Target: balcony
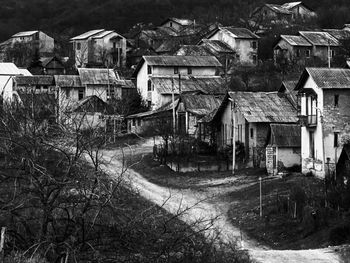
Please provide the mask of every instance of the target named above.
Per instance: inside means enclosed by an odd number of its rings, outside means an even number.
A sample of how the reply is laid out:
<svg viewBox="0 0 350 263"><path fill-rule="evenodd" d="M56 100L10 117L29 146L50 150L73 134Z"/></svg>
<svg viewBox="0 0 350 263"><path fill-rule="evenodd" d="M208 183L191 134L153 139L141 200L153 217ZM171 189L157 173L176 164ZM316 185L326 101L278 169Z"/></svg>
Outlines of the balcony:
<svg viewBox="0 0 350 263"><path fill-rule="evenodd" d="M302 125L300 126L309 127L313 127L317 126L317 115L300 115L298 116L299 118L299 123Z"/></svg>

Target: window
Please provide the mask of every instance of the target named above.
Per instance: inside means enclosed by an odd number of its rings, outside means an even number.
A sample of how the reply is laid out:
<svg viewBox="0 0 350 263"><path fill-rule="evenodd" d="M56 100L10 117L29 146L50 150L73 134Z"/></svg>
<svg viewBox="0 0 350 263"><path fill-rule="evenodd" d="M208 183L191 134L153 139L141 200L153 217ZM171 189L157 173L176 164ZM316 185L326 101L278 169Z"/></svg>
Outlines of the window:
<svg viewBox="0 0 350 263"><path fill-rule="evenodd" d="M339 147L339 133L335 132L337 133L334 133L334 147Z"/></svg>
<svg viewBox="0 0 350 263"><path fill-rule="evenodd" d="M153 89L152 84L151 80L148 80L148 91L152 91L152 87Z"/></svg>
<svg viewBox="0 0 350 263"><path fill-rule="evenodd" d="M171 22L169 23L170 27L173 27L173 23Z"/></svg>
<svg viewBox="0 0 350 263"><path fill-rule="evenodd" d="M254 131L252 127L250 130L250 137L253 138L254 136Z"/></svg>
<svg viewBox="0 0 350 263"><path fill-rule="evenodd" d="M77 50L80 50L81 48L81 43L77 43L77 47L76 45Z"/></svg>
<svg viewBox="0 0 350 263"><path fill-rule="evenodd" d="M330 56L332 59L335 55L335 50L330 50Z"/></svg>
<svg viewBox="0 0 350 263"><path fill-rule="evenodd" d="M174 74L178 74L179 72L179 68L178 67L174 67Z"/></svg>
<svg viewBox="0 0 350 263"><path fill-rule="evenodd" d="M314 133L315 132L311 131L309 133L309 156L310 158L314 158L315 156L314 138Z"/></svg>
<svg viewBox="0 0 350 263"><path fill-rule="evenodd" d="M151 101L148 101L147 104L148 108L151 108L152 104Z"/></svg>
<svg viewBox="0 0 350 263"><path fill-rule="evenodd" d="M296 51L296 56L299 57L300 57L300 50L298 48Z"/></svg>
<svg viewBox="0 0 350 263"><path fill-rule="evenodd" d="M148 74L152 74L152 67L151 66L147 66L147 70Z"/></svg>
<svg viewBox="0 0 350 263"><path fill-rule="evenodd" d="M334 96L334 107L338 107L339 103L339 96L340 95L336 94Z"/></svg>
<svg viewBox="0 0 350 263"><path fill-rule="evenodd" d="M310 50L305 50L305 56L306 58L310 58L311 53Z"/></svg>
<svg viewBox="0 0 350 263"><path fill-rule="evenodd" d="M132 121L132 126L135 126L136 122L134 118Z"/></svg>
<svg viewBox="0 0 350 263"><path fill-rule="evenodd" d="M257 64L257 55L254 55L252 56L253 60L253 64Z"/></svg>
<svg viewBox="0 0 350 263"><path fill-rule="evenodd" d="M191 75L192 73L192 68L190 67L188 67L187 70L188 75Z"/></svg>
<svg viewBox="0 0 350 263"><path fill-rule="evenodd" d="M85 90L82 88L81 87L78 91L78 100L82 100L84 98L85 94Z"/></svg>
<svg viewBox="0 0 350 263"><path fill-rule="evenodd" d="M70 91L71 90L67 89L65 91L66 98L69 98L70 96Z"/></svg>
<svg viewBox="0 0 350 263"><path fill-rule="evenodd" d="M137 125L140 126L141 126L141 119L139 119L141 118L137 119Z"/></svg>
<svg viewBox="0 0 350 263"><path fill-rule="evenodd" d="M252 43L252 48L255 49L257 48L257 43L258 42L254 41Z"/></svg>

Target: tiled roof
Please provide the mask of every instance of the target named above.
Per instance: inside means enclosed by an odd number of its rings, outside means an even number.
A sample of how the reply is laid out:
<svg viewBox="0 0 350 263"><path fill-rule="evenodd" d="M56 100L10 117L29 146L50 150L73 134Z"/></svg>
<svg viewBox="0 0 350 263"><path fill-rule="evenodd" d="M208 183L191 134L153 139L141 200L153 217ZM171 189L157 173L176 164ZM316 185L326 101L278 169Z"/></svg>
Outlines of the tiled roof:
<svg viewBox="0 0 350 263"><path fill-rule="evenodd" d="M79 75L56 75L54 76L56 85L60 87L83 87L82 83L81 83Z"/></svg>
<svg viewBox="0 0 350 263"><path fill-rule="evenodd" d="M36 30L34 31L27 31L19 32L13 35L12 38L19 37L23 37L30 36L38 32L40 32Z"/></svg>
<svg viewBox="0 0 350 263"><path fill-rule="evenodd" d="M213 56L143 56L144 60L149 64L147 65L162 66L185 66L206 67L217 67L222 66L220 62Z"/></svg>
<svg viewBox="0 0 350 263"><path fill-rule="evenodd" d="M265 4L265 6L269 8L273 11L277 13L291 15L292 13L293 12L285 8L280 5L274 4Z"/></svg>
<svg viewBox="0 0 350 263"><path fill-rule="evenodd" d="M322 29L325 31L332 35L332 36L338 40L343 40L350 39L350 32L349 30L339 29Z"/></svg>
<svg viewBox="0 0 350 263"><path fill-rule="evenodd" d="M97 68L78 68L79 75L81 80L82 85L103 85L114 84L116 83L118 79L113 69Z"/></svg>
<svg viewBox="0 0 350 263"><path fill-rule="evenodd" d="M238 28L230 26L231 27L219 27L219 29L225 30L229 32L235 36L236 38L253 39L258 39L259 37L248 29L246 28Z"/></svg>
<svg viewBox="0 0 350 263"><path fill-rule="evenodd" d="M292 2L286 3L280 6L283 8L290 9L291 9L303 3L300 1L297 2Z"/></svg>
<svg viewBox="0 0 350 263"><path fill-rule="evenodd" d="M215 40L203 39L202 42L202 46L205 46L210 48L219 53L234 53L235 51L227 44L219 40Z"/></svg>
<svg viewBox="0 0 350 263"><path fill-rule="evenodd" d="M189 25L193 23L193 20L187 19L185 19L172 17L170 18L169 18L162 23L163 24L165 24L168 20L169 22L169 20L177 23L183 26L185 26Z"/></svg>
<svg viewBox="0 0 350 263"><path fill-rule="evenodd" d="M96 30L91 30L84 33L80 35L74 37L69 40L83 40L100 33L106 31L103 29L98 29Z"/></svg>
<svg viewBox="0 0 350 263"><path fill-rule="evenodd" d="M204 116L210 113L219 107L224 97L224 95L219 96L209 95L195 94L197 95L191 94L185 94L181 96L181 100L184 104L185 108L186 111L190 112L195 115Z"/></svg>
<svg viewBox="0 0 350 263"><path fill-rule="evenodd" d="M340 45L337 39L336 40L333 36L326 32L318 31L300 31L299 34L309 41L312 44L316 46L338 46Z"/></svg>
<svg viewBox="0 0 350 263"><path fill-rule="evenodd" d="M350 69L330 68L306 68L301 78L302 79L303 79L303 75L307 74L309 76L314 80L316 84L319 88L328 89L349 89L350 87ZM298 89L302 83L299 81L297 88Z"/></svg>
<svg viewBox="0 0 350 263"><path fill-rule="evenodd" d="M296 123L298 119L297 118L297 111L284 95L279 94L276 92L229 92L229 96L234 100L239 110L248 122L256 122L279 123Z"/></svg>
<svg viewBox="0 0 350 263"><path fill-rule="evenodd" d="M270 124L271 130L271 138L269 144L274 145L272 146L287 147L301 147L301 129L300 125L294 124Z"/></svg>
<svg viewBox="0 0 350 263"><path fill-rule="evenodd" d="M312 44L311 43L307 41L304 37L300 36L288 35L281 35L282 40L283 39L291 45L294 46L310 46L311 48Z"/></svg>
<svg viewBox="0 0 350 263"><path fill-rule="evenodd" d="M224 80L220 77L210 77L212 78L205 77L201 78L197 77L190 77L182 76L180 83L181 87L181 92L201 92L207 94L211 94L215 95L224 94L228 91L226 89L224 86ZM154 86L158 93L163 94L171 94L173 85L174 85L174 93L177 94L179 93L179 79L176 77L152 77L151 80Z"/></svg>
<svg viewBox="0 0 350 263"><path fill-rule="evenodd" d="M208 48L203 45L200 46L196 45L182 45L175 53L174 55L187 56L211 56L213 55Z"/></svg>
<svg viewBox="0 0 350 263"><path fill-rule="evenodd" d="M16 76L15 79L17 85L54 85L54 77L50 75L35 75L33 76Z"/></svg>
<svg viewBox="0 0 350 263"><path fill-rule="evenodd" d="M167 39L163 41L163 42L156 50L157 53L170 53L177 49L181 44L181 40L171 39Z"/></svg>

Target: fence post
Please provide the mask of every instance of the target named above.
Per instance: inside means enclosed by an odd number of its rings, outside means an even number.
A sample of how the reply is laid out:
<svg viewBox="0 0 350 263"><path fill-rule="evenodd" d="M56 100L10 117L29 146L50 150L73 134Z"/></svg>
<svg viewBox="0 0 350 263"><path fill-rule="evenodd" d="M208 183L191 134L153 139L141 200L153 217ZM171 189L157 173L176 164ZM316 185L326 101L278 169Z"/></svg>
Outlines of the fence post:
<svg viewBox="0 0 350 263"><path fill-rule="evenodd" d="M0 256L1 262L4 262L4 249L5 237L6 227L2 227L1 230L0 245Z"/></svg>

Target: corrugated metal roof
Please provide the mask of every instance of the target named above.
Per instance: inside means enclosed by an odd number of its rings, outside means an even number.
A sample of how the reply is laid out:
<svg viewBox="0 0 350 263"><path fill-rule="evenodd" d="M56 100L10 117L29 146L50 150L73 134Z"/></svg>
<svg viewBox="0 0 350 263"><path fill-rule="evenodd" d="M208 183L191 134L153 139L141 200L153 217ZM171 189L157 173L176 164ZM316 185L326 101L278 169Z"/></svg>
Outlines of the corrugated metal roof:
<svg viewBox="0 0 350 263"><path fill-rule="evenodd" d="M38 32L40 32L36 30L34 31L27 31L19 32L13 35L12 38L19 37L23 37L30 36L37 33Z"/></svg>
<svg viewBox="0 0 350 263"><path fill-rule="evenodd" d="M114 31L110 30L105 30L97 34L92 36L93 40L94 39L102 38L112 33L114 33Z"/></svg>
<svg viewBox="0 0 350 263"><path fill-rule="evenodd" d="M174 55L187 56L212 56L213 54L205 46L191 45L182 45L175 53Z"/></svg>
<svg viewBox="0 0 350 263"><path fill-rule="evenodd" d="M280 94L276 92L229 92L229 96L234 100L239 110L248 122L256 122L279 123L296 123L298 119L297 116L297 111L284 95Z"/></svg>
<svg viewBox="0 0 350 263"><path fill-rule="evenodd" d="M300 125L294 124L270 124L271 130L271 137L270 144L274 146L283 147L301 147L301 129Z"/></svg>
<svg viewBox="0 0 350 263"><path fill-rule="evenodd" d="M231 27L219 27L219 29L225 30L229 32L235 36L237 38L252 39L256 39L260 38L260 37L253 33L253 32L246 28L238 28L230 26Z"/></svg>
<svg viewBox="0 0 350 263"><path fill-rule="evenodd" d="M84 85L103 85L114 84L116 83L118 79L113 69L97 68L78 68L78 70L81 82Z"/></svg>
<svg viewBox="0 0 350 263"><path fill-rule="evenodd" d="M124 88L131 88L129 89L135 88L135 87L134 83L130 80L118 80L114 83L118 86L120 86Z"/></svg>
<svg viewBox="0 0 350 263"><path fill-rule="evenodd" d="M285 40L288 43L293 46L307 46L311 47L312 45L311 43L306 40L303 36L285 35L281 35L281 38Z"/></svg>
<svg viewBox="0 0 350 263"><path fill-rule="evenodd" d="M224 85L224 80L220 77L214 77L210 78L206 77L201 78L197 77L190 77L182 76L180 83L181 85L181 92L202 92L206 94L225 94L227 91ZM174 93L177 94L179 93L179 79L176 77L152 77L151 80L155 88L159 94L172 94L172 85L174 85Z"/></svg>
<svg viewBox="0 0 350 263"><path fill-rule="evenodd" d="M222 66L220 62L213 56L143 56L144 60L149 64L147 65L160 66L185 66L206 67L217 67Z"/></svg>
<svg viewBox="0 0 350 263"><path fill-rule="evenodd" d="M349 89L350 87L350 69L330 68L306 68L305 70L308 75L312 77L316 84L319 88L328 89Z"/></svg>
<svg viewBox="0 0 350 263"><path fill-rule="evenodd" d="M20 71L14 63L3 62L1 63L0 64L0 75L19 75L21 74Z"/></svg>
<svg viewBox="0 0 350 263"><path fill-rule="evenodd" d="M69 40L83 40L88 38L101 32L106 31L103 29L99 29L95 30L91 30L84 33L80 35L74 37Z"/></svg>
<svg viewBox="0 0 350 263"><path fill-rule="evenodd" d="M82 83L81 83L79 75L55 75L54 77L56 85L60 87L83 87Z"/></svg>
<svg viewBox="0 0 350 263"><path fill-rule="evenodd" d="M126 117L127 119L134 118L142 118L149 117L153 115L159 114L164 112L169 111L173 109L173 105L172 101L169 102L163 105L159 108L155 110L144 112L139 113L130 115ZM176 108L179 102L179 98L178 98L174 100L174 104L175 108Z"/></svg>
<svg viewBox="0 0 350 263"><path fill-rule="evenodd" d="M16 76L15 79L17 85L49 85L53 86L54 84L54 77L50 75L35 75L33 76Z"/></svg>
<svg viewBox="0 0 350 263"><path fill-rule="evenodd" d="M349 30L339 29L323 29L324 31L329 33L330 34L335 38L338 40L343 40L350 39L350 32Z"/></svg>
<svg viewBox="0 0 350 263"><path fill-rule="evenodd" d="M181 95L181 100L184 104L185 108L185 110L193 114L201 116L204 116L210 113L219 107L224 97L224 95L218 96L211 95L191 94L185 94Z"/></svg>
<svg viewBox="0 0 350 263"><path fill-rule="evenodd" d="M235 51L227 44L219 40L213 40L203 39L202 41L202 45L213 49L214 50L219 53L234 53Z"/></svg>
<svg viewBox="0 0 350 263"><path fill-rule="evenodd" d="M316 46L338 46L340 45L337 39L333 37L333 36L326 32L318 31L299 31L299 34L302 36L312 44Z"/></svg>

